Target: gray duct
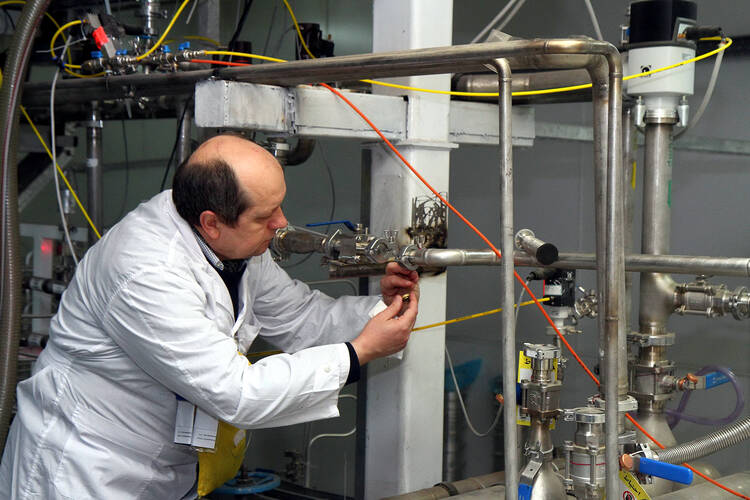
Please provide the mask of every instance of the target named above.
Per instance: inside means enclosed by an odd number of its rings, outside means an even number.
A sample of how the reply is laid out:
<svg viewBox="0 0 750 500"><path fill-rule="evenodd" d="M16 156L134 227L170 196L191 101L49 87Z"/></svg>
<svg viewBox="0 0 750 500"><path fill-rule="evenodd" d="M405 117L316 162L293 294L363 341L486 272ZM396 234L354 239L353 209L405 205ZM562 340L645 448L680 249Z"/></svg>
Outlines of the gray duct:
<svg viewBox="0 0 750 500"><path fill-rule="evenodd" d="M659 461L675 464L692 461L709 455L726 448L736 445L745 440L750 439L750 416L705 436L683 444L657 451L657 457Z"/></svg>
<svg viewBox="0 0 750 500"><path fill-rule="evenodd" d="M17 164L15 144L18 130L18 113L21 91L32 49L34 34L51 0L29 0L24 6L17 23L15 34L12 40L3 74L3 83L0 92L0 110L2 121L0 144L0 180L3 199L0 217L2 245L0 263L0 447L4 447L13 406L16 381L17 352L19 343L21 312L21 278L19 246Z"/></svg>

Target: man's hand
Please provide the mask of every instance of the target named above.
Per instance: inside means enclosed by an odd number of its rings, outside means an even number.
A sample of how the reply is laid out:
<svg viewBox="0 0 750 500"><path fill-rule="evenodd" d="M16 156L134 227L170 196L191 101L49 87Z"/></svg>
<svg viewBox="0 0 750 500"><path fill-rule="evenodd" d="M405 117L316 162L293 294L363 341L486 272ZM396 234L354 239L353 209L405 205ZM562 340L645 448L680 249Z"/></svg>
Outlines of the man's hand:
<svg viewBox="0 0 750 500"><path fill-rule="evenodd" d="M409 270L397 263L389 263L386 267L386 274L381 280L381 291L383 299L386 305L391 305L396 296L403 298L408 294L408 299L404 302L418 302L419 296L419 290L418 283L419 277L416 271Z"/></svg>
<svg viewBox="0 0 750 500"><path fill-rule="evenodd" d="M417 316L418 300L411 300L406 304L400 295L396 294L387 308L372 318L366 325L358 337L351 342L359 360L360 365L364 365L371 360L393 354L403 349L406 345ZM401 314L402 306L406 306Z"/></svg>

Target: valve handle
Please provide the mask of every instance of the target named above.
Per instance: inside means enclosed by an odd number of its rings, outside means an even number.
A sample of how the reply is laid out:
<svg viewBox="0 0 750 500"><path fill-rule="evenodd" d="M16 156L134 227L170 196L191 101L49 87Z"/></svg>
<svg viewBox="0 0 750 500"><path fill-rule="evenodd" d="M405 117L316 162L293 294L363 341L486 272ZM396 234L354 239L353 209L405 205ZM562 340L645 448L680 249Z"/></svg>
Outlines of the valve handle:
<svg viewBox="0 0 750 500"><path fill-rule="evenodd" d="M693 480L693 471L683 466L659 461L643 457L634 457L635 470L643 474L654 476L683 484L691 484Z"/></svg>

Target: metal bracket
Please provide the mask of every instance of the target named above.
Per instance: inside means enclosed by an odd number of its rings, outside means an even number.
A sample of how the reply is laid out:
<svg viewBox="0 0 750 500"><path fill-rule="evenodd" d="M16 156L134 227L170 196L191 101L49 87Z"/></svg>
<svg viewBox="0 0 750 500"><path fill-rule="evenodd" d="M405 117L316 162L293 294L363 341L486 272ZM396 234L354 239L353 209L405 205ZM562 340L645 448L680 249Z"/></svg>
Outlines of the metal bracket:
<svg viewBox="0 0 750 500"><path fill-rule="evenodd" d="M671 332L661 335L654 335L644 334L637 332L633 332L627 335L627 342L636 343L643 347L650 346L672 346L675 342L675 334Z"/></svg>

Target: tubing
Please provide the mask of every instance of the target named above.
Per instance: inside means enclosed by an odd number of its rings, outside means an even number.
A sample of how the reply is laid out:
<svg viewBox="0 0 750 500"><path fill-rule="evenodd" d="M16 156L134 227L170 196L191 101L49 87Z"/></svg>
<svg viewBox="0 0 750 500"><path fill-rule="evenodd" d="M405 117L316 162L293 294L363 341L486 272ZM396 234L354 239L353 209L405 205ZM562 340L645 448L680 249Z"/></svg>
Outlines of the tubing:
<svg viewBox="0 0 750 500"><path fill-rule="evenodd" d="M500 95L498 101L499 111L500 161L500 194L501 202L500 225L501 251L502 255L512 256L514 252L513 211L513 165L511 127L512 108L511 93L512 76L510 66L506 59L495 59L492 66L497 70ZM501 261L500 279L502 288L501 305L503 309L501 323L503 388L506 408L516 409L516 365L515 318L513 308L514 294L514 261L508 258ZM518 493L518 486L520 478L520 460L518 454L518 437L515 411L505 411L503 416L504 424L505 487L507 500L516 500Z"/></svg>
<svg viewBox="0 0 750 500"><path fill-rule="evenodd" d="M103 130L103 124L98 102L91 102L89 122L87 124L87 157L86 162L88 207L94 227L103 228L103 148L102 144ZM89 228L88 237L91 244L97 241L97 236L92 228Z"/></svg>
<svg viewBox="0 0 750 500"><path fill-rule="evenodd" d="M0 97L0 118L2 122L0 129L0 180L3 199L0 220L0 238L2 238L0 268L0 448L4 448L15 394L17 353L19 341L21 314L21 280L19 246L17 164L15 144L18 130L18 108L23 83L32 49L34 35L51 0L29 0L24 6L17 23L15 33L8 51Z"/></svg>
<svg viewBox="0 0 750 500"><path fill-rule="evenodd" d="M698 439L672 447L656 451L656 457L659 461L676 464L696 460L714 453L726 448L736 445L745 440L750 439L750 416Z"/></svg>
<svg viewBox="0 0 750 500"><path fill-rule="evenodd" d="M730 414L725 417L717 419L713 419L687 414L684 411L691 396L694 391L688 391L684 392L676 409L674 410L666 409L665 412L668 416L667 420L670 428L676 427L682 419L700 425L708 425L712 426L728 424L732 422L742 413L745 403L742 389L733 372L727 368L714 365L709 365L700 369L696 374L700 376L712 372L718 372L724 374L729 380L735 390L736 400L735 408Z"/></svg>

